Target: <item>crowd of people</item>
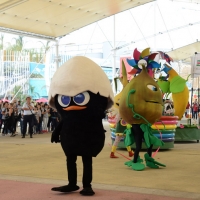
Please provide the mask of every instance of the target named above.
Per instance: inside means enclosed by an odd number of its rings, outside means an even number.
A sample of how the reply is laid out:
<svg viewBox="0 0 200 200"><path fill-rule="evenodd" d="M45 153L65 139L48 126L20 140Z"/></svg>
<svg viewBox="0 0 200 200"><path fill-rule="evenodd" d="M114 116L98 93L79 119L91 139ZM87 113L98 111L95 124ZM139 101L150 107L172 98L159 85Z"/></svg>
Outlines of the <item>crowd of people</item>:
<svg viewBox="0 0 200 200"><path fill-rule="evenodd" d="M200 114L200 104L199 104L197 99L195 99L192 103L192 105L190 105L189 101L186 107L185 113L185 117L188 118L188 115L192 114L191 115L190 119L191 118L195 120L197 120ZM173 101L172 101L168 99L166 100L165 100L164 104L164 108L163 115L173 115L174 113L174 108Z"/></svg>
<svg viewBox="0 0 200 200"><path fill-rule="evenodd" d="M185 116L187 116L187 114L191 113L191 117L192 119L196 119L197 121L198 115L200 112L200 103L199 105L197 99L195 99L195 100L192 104L191 106L189 102L188 103L186 109Z"/></svg>
<svg viewBox="0 0 200 200"><path fill-rule="evenodd" d="M12 137L16 136L18 134L17 130L18 124L20 127L20 129L18 129L23 138L25 138L25 136L29 134L32 139L34 133L35 134L41 134L46 132L50 132L54 130L60 120L60 116L59 115L55 109L48 107L50 106L46 103L38 103L31 101L31 97L27 97L25 102L22 106L21 101L19 101L15 100L10 103L8 102L1 102L0 105L0 131L2 134L2 136L10 135ZM28 125L28 130L27 127L27 123Z"/></svg>

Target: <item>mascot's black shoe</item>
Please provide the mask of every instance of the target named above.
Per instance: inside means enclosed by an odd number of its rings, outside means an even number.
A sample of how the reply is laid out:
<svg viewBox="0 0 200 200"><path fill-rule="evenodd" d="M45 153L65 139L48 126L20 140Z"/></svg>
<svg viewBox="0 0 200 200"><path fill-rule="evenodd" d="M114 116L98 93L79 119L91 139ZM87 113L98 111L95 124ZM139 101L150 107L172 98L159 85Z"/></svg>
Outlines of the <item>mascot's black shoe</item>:
<svg viewBox="0 0 200 200"><path fill-rule="evenodd" d="M55 187L51 189L52 191L65 192L73 192L74 191L79 190L79 186L74 185L76 186L66 185L65 186Z"/></svg>
<svg viewBox="0 0 200 200"><path fill-rule="evenodd" d="M86 196L91 196L95 194L95 192L91 189L93 188L84 188L84 189L80 191L80 194Z"/></svg>

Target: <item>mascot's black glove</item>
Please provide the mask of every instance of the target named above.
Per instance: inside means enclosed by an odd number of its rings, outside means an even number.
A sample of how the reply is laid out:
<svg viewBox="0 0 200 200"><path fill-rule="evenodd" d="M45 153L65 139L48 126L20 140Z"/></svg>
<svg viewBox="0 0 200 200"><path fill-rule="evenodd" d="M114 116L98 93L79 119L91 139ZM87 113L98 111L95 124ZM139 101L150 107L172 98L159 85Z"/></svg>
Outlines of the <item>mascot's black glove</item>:
<svg viewBox="0 0 200 200"><path fill-rule="evenodd" d="M52 133L51 138L51 143L55 143L53 142L57 143L60 143L60 133L62 128L63 122L64 121L61 121Z"/></svg>
<svg viewBox="0 0 200 200"><path fill-rule="evenodd" d="M60 135L56 133L58 132L55 132L55 129L52 133L51 138L51 143L55 143L53 142L58 143L60 143Z"/></svg>

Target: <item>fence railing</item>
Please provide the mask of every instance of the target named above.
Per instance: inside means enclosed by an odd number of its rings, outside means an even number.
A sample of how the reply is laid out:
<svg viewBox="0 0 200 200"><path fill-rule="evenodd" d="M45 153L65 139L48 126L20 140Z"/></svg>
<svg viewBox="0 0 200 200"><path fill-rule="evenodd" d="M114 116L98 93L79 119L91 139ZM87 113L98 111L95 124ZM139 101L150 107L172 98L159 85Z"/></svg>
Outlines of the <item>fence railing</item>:
<svg viewBox="0 0 200 200"><path fill-rule="evenodd" d="M22 91L25 93L27 90L27 85L26 87L24 83L25 83L30 73L29 67L30 59L30 54L27 52L11 51L5 50L1 50L0 53L0 94L4 94L8 91L13 89L16 85L21 85L22 87Z"/></svg>

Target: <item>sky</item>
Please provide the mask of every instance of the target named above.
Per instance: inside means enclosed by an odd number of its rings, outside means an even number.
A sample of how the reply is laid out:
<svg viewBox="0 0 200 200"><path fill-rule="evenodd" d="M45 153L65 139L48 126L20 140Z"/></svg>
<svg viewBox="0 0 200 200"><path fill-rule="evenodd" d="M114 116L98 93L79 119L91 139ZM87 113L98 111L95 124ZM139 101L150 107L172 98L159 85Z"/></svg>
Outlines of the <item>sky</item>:
<svg viewBox="0 0 200 200"><path fill-rule="evenodd" d="M123 43L128 45L120 50L120 54L126 55L136 48L140 50L150 47L152 51L162 50L167 51L195 42L200 39L200 5L195 3L185 3L182 1L158 0L153 2L125 11L115 15L115 27L116 47L120 47ZM73 45L88 44L95 44L109 41L113 49L114 35L114 17L112 16L95 23L94 23L69 34L60 40L61 49L66 44L74 44L67 47L69 52ZM37 39L30 38L26 38L25 48L40 48L41 46ZM17 36L5 34L5 42L15 42L11 39Z"/></svg>

